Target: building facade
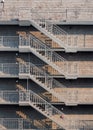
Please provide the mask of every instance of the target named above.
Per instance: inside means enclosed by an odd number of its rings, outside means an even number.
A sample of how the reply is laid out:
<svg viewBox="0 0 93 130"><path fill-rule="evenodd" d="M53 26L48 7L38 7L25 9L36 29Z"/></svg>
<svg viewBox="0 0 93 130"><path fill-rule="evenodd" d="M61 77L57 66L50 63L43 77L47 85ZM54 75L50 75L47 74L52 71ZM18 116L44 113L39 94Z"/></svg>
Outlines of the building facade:
<svg viewBox="0 0 93 130"><path fill-rule="evenodd" d="M90 0L48 0L47 1L41 0L6 0L4 1L0 1L0 130L93 130L93 64L93 8L93 2Z"/></svg>

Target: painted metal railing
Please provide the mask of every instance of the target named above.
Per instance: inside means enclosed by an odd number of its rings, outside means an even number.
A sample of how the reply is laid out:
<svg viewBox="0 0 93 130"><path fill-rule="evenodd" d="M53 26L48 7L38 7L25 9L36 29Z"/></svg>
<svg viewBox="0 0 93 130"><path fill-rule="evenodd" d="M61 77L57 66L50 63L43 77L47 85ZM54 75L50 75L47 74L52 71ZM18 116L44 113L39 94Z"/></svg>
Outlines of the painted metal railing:
<svg viewBox="0 0 93 130"><path fill-rule="evenodd" d="M19 44L20 48L23 47L30 47L30 52L31 50L34 54L36 51L37 56L40 56L37 54L39 54L44 57L46 57L41 59L47 61L45 62L50 61L52 66L54 65L57 67L53 67L57 69L57 71L59 71L58 67L62 67L61 68L60 72L61 70L64 74L64 64L63 67L60 63L66 60L63 58L55 52L50 49L50 48L37 38L35 36L31 35L30 36L28 39L24 39L26 38L20 36L20 43L19 41L20 45Z"/></svg>
<svg viewBox="0 0 93 130"><path fill-rule="evenodd" d="M46 101L38 95L32 91L31 90L29 91L25 92L27 93L21 92L19 94L19 101L20 105L23 104L27 103L34 108L39 111L39 112L47 117L48 117L53 121L59 125L59 126L63 128L63 125L57 122L55 115L56 117L56 114L59 118L60 122L61 122L60 116L65 114L63 113L59 110ZM65 124L66 126L67 128L67 124ZM65 119L66 121L66 118Z"/></svg>
<svg viewBox="0 0 93 130"><path fill-rule="evenodd" d="M77 50L87 49L88 51L88 49L92 50L93 46L92 41L93 36L92 35L88 35L82 34L83 35L74 34L72 35L68 34L67 38L68 42L67 43L69 48L74 48L72 47L77 48L79 49ZM4 48L8 50L9 49L11 49L11 51L14 49L18 50L19 46L21 45L21 46L25 45L25 46L29 45L29 40L19 35L20 36L0 36L0 47L1 51L3 49L4 51ZM34 39L35 36L31 34L30 34L28 34L32 37L33 37L34 40L35 38ZM47 47L49 48L49 51L51 49L52 52L52 48L50 48L48 46ZM39 42L40 44L40 41L37 37L37 39ZM60 37L60 36L61 35L57 36ZM65 39L65 37L62 38ZM47 43L42 43L45 44ZM43 49L42 47L41 49Z"/></svg>
<svg viewBox="0 0 93 130"><path fill-rule="evenodd" d="M49 118L53 121L58 124L58 126L64 127L68 129L66 130L70 129L72 130L76 128L78 129L79 128L93 128L93 121L91 120L74 120L67 118L67 117L64 113L59 110L42 98L37 94L30 90L28 91L22 92L24 91L13 91L9 90L11 91L1 91L0 96L0 102L2 98L3 99L2 101L4 104L6 100L6 104L9 103L13 104L15 103L19 103L21 105L29 105L36 109L37 110L42 114ZM0 117L0 126L1 124L3 129L3 127L7 127L9 129L13 129L13 128L17 129L21 128L19 129L25 128L23 129L28 129L30 128L28 127L32 125L28 123L32 123L28 120L20 119L21 120L17 119L3 119L5 118L1 119ZM63 119L61 117L62 115ZM11 122L13 123L10 123Z"/></svg>
<svg viewBox="0 0 93 130"><path fill-rule="evenodd" d="M27 130L33 129L32 128L32 122L25 120L27 119L17 118L0 118L0 127L1 129L12 130L24 130L22 129Z"/></svg>
<svg viewBox="0 0 93 130"><path fill-rule="evenodd" d="M0 75L3 76L7 76L5 77L10 76L18 76L19 70L19 64L17 63L0 63Z"/></svg>
<svg viewBox="0 0 93 130"><path fill-rule="evenodd" d="M46 18L41 16L40 15L38 12L35 12L35 14L32 8L31 13L31 20L29 20L33 23L31 24L34 24L34 27L36 23L37 28L41 30L39 31L41 31L49 37L54 41L61 47L67 49L67 32L66 32L55 24L51 23L50 20L46 20Z"/></svg>
<svg viewBox="0 0 93 130"><path fill-rule="evenodd" d="M44 51L45 52L45 56L47 56L47 59L48 57L51 61L53 57L54 58L53 61L53 62L60 61L64 61L65 59L61 56L56 53L57 52L52 51L52 49L50 48L44 43L36 37L34 35L30 34L28 38L27 36L27 39L21 36L20 35L20 40L19 44L20 42L19 46L31 46L31 48L33 48L37 50L37 51L41 50L39 51Z"/></svg>
<svg viewBox="0 0 93 130"><path fill-rule="evenodd" d="M42 15L42 13L37 12L33 9L30 11L28 8L28 20L30 20L32 22L33 26L37 27L38 29L41 28L42 28L40 31L46 34L47 36L46 32L47 34L49 31L48 37L49 37L58 44L61 46L59 47L62 47L66 49L66 51L70 52L73 51L71 52L75 52L77 51L76 47L77 49L77 45L75 44L73 44L69 46L69 43L68 42L72 40L72 37L68 37L70 36L63 30L58 26L52 23L51 21L52 21L50 17L50 19L48 18L47 17L49 14L48 12L47 15L47 16L46 15ZM79 19L76 17L80 17L79 16L77 16L81 14L77 11L79 11L79 9L66 9L66 20L68 16L68 13L71 18L71 12L74 16L75 15L74 17L73 15L71 19L69 18L71 21L73 18L73 21L75 17L75 19ZM85 11L85 15L86 13L86 12L90 11L88 9L87 11L84 10L81 11L82 12L84 13L84 11ZM75 40L74 43L77 39L77 36L74 40ZM31 13L31 16L29 16L30 15ZM80 16L81 18L83 17ZM71 49L72 47L72 51ZM31 17L31 20L30 18Z"/></svg>
<svg viewBox="0 0 93 130"><path fill-rule="evenodd" d="M63 88L67 86L65 86L52 77L43 70L31 63L30 64L30 74L37 77L38 79L40 77L45 79L46 80L42 82L46 82L44 83L48 85L48 87L50 87L52 89L58 87L56 88L60 88L64 87ZM42 80L42 79L41 78L41 80Z"/></svg>
<svg viewBox="0 0 93 130"><path fill-rule="evenodd" d="M6 90L4 91L0 91L0 103L3 104L1 103L5 104L3 103L8 104L18 104L19 102L19 92L17 91L10 91L12 90L8 91L10 90Z"/></svg>
<svg viewBox="0 0 93 130"><path fill-rule="evenodd" d="M19 36L0 36L0 48L4 47L9 48L7 47L12 48L18 48L19 44Z"/></svg>
<svg viewBox="0 0 93 130"><path fill-rule="evenodd" d="M58 98L60 101L65 102L67 101L65 101L66 97L65 99L66 93L63 93L63 95L59 95L58 91L57 93L55 89L58 88L63 88L67 86L65 86L61 83L54 79L52 78L54 77L52 77L43 70L31 63L26 63L28 64L20 64L19 67L20 68L22 69L19 69L19 74L20 78L22 74L22 78L24 74L24 77L27 73L29 77L38 84L42 87L48 91L53 94L53 96Z"/></svg>
<svg viewBox="0 0 93 130"><path fill-rule="evenodd" d="M91 120L75 120L68 118L67 117L64 113L59 110L45 100L43 99L38 95L32 91L30 90L31 91L27 91L27 93L24 92L20 92L19 97L19 103L21 104L25 104L26 102L31 106L37 110L42 114L49 118L53 121L57 123L61 128L65 128L67 130L73 130L80 129L85 128L83 129L92 128L93 126L93 121ZM61 117L62 115L63 119L59 117Z"/></svg>
<svg viewBox="0 0 93 130"><path fill-rule="evenodd" d="M33 122L27 121L26 119L18 118L0 118L0 128L3 130L3 129L8 130L22 130L20 129L27 130L41 130L40 128L36 129L38 128L32 128L34 127ZM78 129L88 130L88 129L92 130L93 126L93 120L85 120L83 121L82 119L81 121L77 121L77 127L75 127L75 130ZM44 128L41 129L44 130L46 129Z"/></svg>
<svg viewBox="0 0 93 130"><path fill-rule="evenodd" d="M77 50L83 50L81 49L85 50L84 49L88 50L92 50L93 46L91 38L92 40L93 36L91 35L87 36L89 35L83 35L85 34L80 35L76 34L72 35L69 34L67 37L68 42L67 43L69 48L74 48L72 47L77 48L79 49ZM12 51L13 49L18 50L20 44L21 46L24 45L26 46L29 45L29 40L28 40L25 38L20 36L20 39L19 36L0 36L0 49L3 50L1 49L5 50L3 49L7 50L5 49L10 50ZM34 37L34 36L30 34L30 36ZM21 39L21 41L23 42L19 43ZM52 52L52 48L50 48L51 50ZM57 36L60 37L60 36L61 35ZM62 38L65 39L65 37Z"/></svg>
<svg viewBox="0 0 93 130"><path fill-rule="evenodd" d="M68 70L69 62L65 61L67 60L65 59L61 56L59 55L46 45L40 40L31 34L30 35L30 36L26 38L25 38L21 36L20 37L20 42L19 49L23 48L23 50L27 49L28 46L28 49L42 60L49 64L51 66L56 70L62 75L63 75L68 78L70 77L71 79L71 77L74 78L74 77L76 78L78 76L78 66L76 62L74 66L74 62L72 66L71 66L72 70L71 68L72 72L71 70L70 74ZM71 65L71 63L69 64ZM75 67L76 65L77 67Z"/></svg>

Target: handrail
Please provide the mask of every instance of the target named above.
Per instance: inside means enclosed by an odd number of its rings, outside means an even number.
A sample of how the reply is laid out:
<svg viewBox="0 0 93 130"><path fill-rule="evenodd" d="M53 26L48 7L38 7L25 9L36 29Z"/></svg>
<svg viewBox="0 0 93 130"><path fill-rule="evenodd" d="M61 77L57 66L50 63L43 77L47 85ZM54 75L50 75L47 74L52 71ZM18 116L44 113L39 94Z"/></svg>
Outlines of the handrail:
<svg viewBox="0 0 93 130"><path fill-rule="evenodd" d="M18 91L10 90L12 91L6 90L1 90L0 93L0 99L3 99L5 102L10 103L18 103L19 101L19 92Z"/></svg>
<svg viewBox="0 0 93 130"><path fill-rule="evenodd" d="M50 119L54 118L52 119L56 120L55 114L56 115L60 117L62 114L64 117L63 121L64 123L64 128L67 127L65 128L71 129L72 127L72 129L85 127L89 125L85 123L87 122L85 121L89 121L88 120L84 121L86 120L74 120L66 117L66 115L55 107L48 102L42 98L37 94L30 90L28 90L27 93L21 92L20 94L22 97L20 101L21 103L21 101L24 102L25 101L29 103L29 105L35 105L36 105L37 109L36 107L37 110L39 105L39 110L41 107L42 111L46 111L47 113L47 114L50 118ZM29 98L24 98L27 97ZM31 101L31 104L30 103ZM61 119L60 120L61 122ZM61 127L61 124L60 125Z"/></svg>
<svg viewBox="0 0 93 130"><path fill-rule="evenodd" d="M43 55L48 59L46 60L51 60L49 61L53 63L52 68L54 64L55 66L56 64L56 69L54 66L54 70L55 68L59 73L62 72L60 73L66 76L71 75L73 76L74 73L76 77L78 75L73 72L73 74L68 73L68 70L69 62L65 61L67 60L65 59L61 56L56 53L57 52L51 51L52 50L48 47L46 46L48 45L46 45L41 41L31 34L30 37L30 44L31 48L35 48L35 51L36 49L39 54L39 51L44 51L44 54L42 54L43 57ZM77 71L77 67L73 68ZM75 65L76 67L76 62ZM67 71L66 69L67 66ZM40 41L40 45L39 43Z"/></svg>
<svg viewBox="0 0 93 130"><path fill-rule="evenodd" d="M28 128L28 130L32 128L32 123L31 122L26 120L27 119L17 118L0 118L0 125L3 125L1 126L7 130L11 130L9 129L14 130L18 130L22 129L27 130Z"/></svg>
<svg viewBox="0 0 93 130"><path fill-rule="evenodd" d="M63 115L65 114L52 105L50 104L52 103L49 103L38 95L39 94L34 93L32 90L28 90L26 93L22 92L19 93L19 98L20 96L19 100L20 104L22 102L28 102L30 106L33 104L39 105L43 105L40 107L45 110L45 111L49 113L46 114L52 115L51 116L59 114L57 115L59 115L59 119L61 115ZM65 116L65 119L67 122L68 118L67 120ZM45 106L46 107L43 106L44 104ZM51 108L51 113L50 111ZM26 98L27 97L29 98Z"/></svg>
<svg viewBox="0 0 93 130"><path fill-rule="evenodd" d="M24 37L21 36L20 39L20 47L23 46L23 47L26 46L30 47L31 51L33 51L33 47L36 51L34 52L37 53L38 55L38 53L43 56L43 54L46 58L46 61L49 62L51 62L51 64L57 66L55 67L53 67L58 69L56 70L59 71L59 69L61 69L60 72L61 70L63 75L65 73L64 68L65 70L65 63L63 61L67 62L66 61L66 59L65 59L61 56L57 54L57 53L53 51L46 45L40 40L33 35L31 33L30 36L24 40ZM44 51L44 53L42 54L39 53L41 52ZM60 68L56 68L58 67ZM63 64L60 64L61 63Z"/></svg>
<svg viewBox="0 0 93 130"><path fill-rule="evenodd" d="M45 70L43 70L36 66L33 63L30 63L30 67L32 67L36 69L36 71L38 71L39 73L36 72L37 75L41 76L41 75L44 76L45 78L47 78L47 79L49 78L49 79L51 79L51 82L50 83L51 85L54 85L55 84L55 87L67 87L62 84L56 80L55 79L51 78L51 76L45 72ZM51 87L54 87L54 86L51 86ZM38 74L41 73L40 75ZM31 70L34 71L34 70ZM47 80L46 81L47 82ZM31 73L31 72L30 72ZM35 73L34 74L35 74ZM42 74L43 74L43 75ZM51 83L52 83L52 84ZM57 86L56 86L57 85Z"/></svg>
<svg viewBox="0 0 93 130"><path fill-rule="evenodd" d="M29 35L32 37L29 37L35 39L36 42L37 40L37 44L40 43L39 45L43 46L44 48L45 49L49 51L52 51L51 48L50 48L44 43L42 42L44 41L42 41L36 37L32 34ZM53 50L54 55L55 55L61 59L62 60L66 61L67 60L55 52ZM38 48L37 47L37 49L38 49Z"/></svg>
<svg viewBox="0 0 93 130"><path fill-rule="evenodd" d="M19 128L20 125L19 124L21 123L23 129L26 130L28 129L24 129L26 128L23 127L23 123L24 121L26 127L28 123L29 125L27 126L29 126L28 130L37 130L41 130L41 129L37 128L39 129L33 129L32 128L32 123L30 123L30 121L25 120L27 119L17 118L0 118L0 126L1 124L3 128L4 127L8 130L10 130L11 127L11 130L20 130L20 126ZM77 130L79 128L86 128L84 129L88 128L86 129L93 128L93 120L82 120L78 121L80 120L75 120L76 123L77 121L77 127L76 125ZM15 123L14 128L12 127L13 125L12 126L11 121L14 125ZM86 121L88 123L87 126L85 125ZM91 122L92 126L89 125ZM42 129L42 130L43 130L45 129Z"/></svg>
<svg viewBox="0 0 93 130"><path fill-rule="evenodd" d="M35 104L41 105L45 105L47 107L42 108L46 111L49 112L50 116L52 114L53 115L58 114L59 115L63 115L65 116L64 119L65 120L72 121L68 118L65 117L67 116L64 115L65 114L53 106L48 102L41 97L37 94L31 90L27 90L26 92L20 91L19 91L9 90L11 91L7 90L9 91L5 90L6 93L11 93L13 96L15 92L16 93L18 94L16 95L20 97L18 99L20 100L18 100L20 104L21 101L28 101L26 102L30 101ZM75 125L79 126L83 125L87 126L86 125L88 126L88 120L87 122L85 121L77 120L77 122L75 122ZM22 94L23 97L21 99L20 95ZM10 100L14 101L13 100L12 98L14 97L12 96ZM0 91L3 92L4 94L4 91ZM70 125L72 125L71 122ZM52 109L47 109L50 108ZM51 110L53 111L48 111ZM25 97L26 95L26 99Z"/></svg>
<svg viewBox="0 0 93 130"><path fill-rule="evenodd" d="M17 63L0 63L0 72L4 74L13 75L18 75L19 69L19 64Z"/></svg>
<svg viewBox="0 0 93 130"><path fill-rule="evenodd" d="M18 48L19 42L19 36L0 36L0 46L5 47Z"/></svg>
<svg viewBox="0 0 93 130"><path fill-rule="evenodd" d="M44 101L42 102L46 105L47 104L52 107L56 112L57 110L60 115L64 114L63 115L65 114L59 110L55 107L51 105L52 104L48 102L42 98L37 94L30 90L29 89L30 94L33 94L35 95L35 99L37 97L38 98L42 101ZM30 101L32 100L30 99L29 99ZM30 96L31 96L32 95L30 95ZM41 102L40 103L41 105Z"/></svg>
<svg viewBox="0 0 93 130"><path fill-rule="evenodd" d="M40 16L41 15L37 12L33 14L34 10L35 9L31 9L31 20L32 20L37 23L37 25L43 29L45 29L45 31L50 32L50 36L52 33L54 37L60 40L60 44L59 42L57 42L62 48L62 41L63 43L63 48L65 46L66 48L67 44L67 32L66 32L55 24L55 25L51 22L49 21L51 20L46 20L44 17ZM63 38L65 36L66 37L64 42ZM60 37L55 37L58 35L60 35ZM54 40L53 38L52 40Z"/></svg>
<svg viewBox="0 0 93 130"><path fill-rule="evenodd" d="M24 46L29 46L30 44L29 42L30 38L27 37L27 39L21 36L22 35L16 36L8 36L2 35L4 36L0 36L0 48L3 48L4 47L8 49L10 48L11 49L15 48L15 49L20 47L18 46L26 45ZM84 48L88 49L89 48L93 48L92 42L91 40L91 44L88 45L88 41L90 41L93 37L92 35L89 35L91 37L88 37L88 35L81 34L83 35L80 35L76 34L71 36L71 35L68 34L68 46L71 48ZM40 44L41 44L42 48L40 49L44 49L46 45L46 49L49 49L47 50L52 51L57 54L58 53L54 52L52 48L48 48L50 47L45 43L36 37L32 34L31 33L29 37L31 36L36 41ZM66 60L65 58L62 59ZM59 54L58 57L60 56ZM59 35L58 37L60 37ZM22 39L22 43L21 41ZM61 56L60 58L62 58Z"/></svg>
<svg viewBox="0 0 93 130"><path fill-rule="evenodd" d="M66 102L63 94L61 97L59 96L61 95L58 96L59 93L56 92L54 88L63 88L67 86L65 86L58 81L54 79L43 70L36 66L32 63L27 63L27 66L26 64L22 64L18 65L21 67L18 67L22 69L21 70L19 73L21 77L21 74L28 74L29 77L33 80L37 82L37 84L41 85L43 88L50 92L50 90L50 88L52 92L51 93L55 96L59 99L60 98L60 100L62 96L63 98L63 100L61 101ZM58 95L54 95L55 93ZM65 91L64 93L66 94ZM42 86L41 84L42 82Z"/></svg>

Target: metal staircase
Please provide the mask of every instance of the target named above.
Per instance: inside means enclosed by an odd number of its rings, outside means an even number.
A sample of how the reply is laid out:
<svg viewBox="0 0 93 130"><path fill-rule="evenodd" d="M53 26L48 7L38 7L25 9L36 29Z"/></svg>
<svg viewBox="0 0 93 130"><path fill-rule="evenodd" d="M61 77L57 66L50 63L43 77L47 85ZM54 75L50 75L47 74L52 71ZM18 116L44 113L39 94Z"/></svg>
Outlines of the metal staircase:
<svg viewBox="0 0 93 130"><path fill-rule="evenodd" d="M63 99L66 99L63 97L67 95L65 94L64 94L60 96L58 92L55 91L55 88L60 88L65 87L65 86L61 84L61 83L54 79L43 70L42 70L33 64L31 63L27 63L27 65L23 64L19 64L19 78L27 78L27 76L36 83L46 90L50 93L52 93L54 97L55 97L61 101L62 102L67 102Z"/></svg>
<svg viewBox="0 0 93 130"><path fill-rule="evenodd" d="M36 109L38 111L42 114L44 115L53 121L62 127L63 123L61 123L61 126L60 123L62 119L59 117L64 114L63 113L54 107L49 103L42 98L38 95L32 91L30 90L25 92L21 91L1 91L0 94L0 102L2 98L2 102L0 103L5 104L13 104L18 103L20 105L29 105ZM20 126L19 127L20 129L24 127L23 126L22 123L23 123L23 119L19 121L22 121L22 122L19 122L19 124ZM56 122L57 119L59 119L59 123ZM3 123L1 122L0 122L1 125ZM25 118L24 120L26 120Z"/></svg>
<svg viewBox="0 0 93 130"><path fill-rule="evenodd" d="M40 15L40 14L35 11L34 13L33 9L31 9L31 19L30 20L31 24L47 36L51 38L54 42L58 43L60 46L66 50L67 50L67 34L68 36L67 32L66 32L58 26L54 24L51 22L50 21L52 20L47 20L47 19L41 16Z"/></svg>
<svg viewBox="0 0 93 130"><path fill-rule="evenodd" d="M29 105L48 118L57 124L57 126L58 126L65 129L66 130L78 130L84 128L88 128L88 125L90 129L90 125L91 123L91 128L93 128L93 121L89 120L91 121L83 120L84 121L80 120L73 120L69 118L67 118L67 116L55 107L42 98L38 95L32 91L30 90L24 92L22 91L13 91L9 90L11 91L2 91L0 94L0 102L2 98L2 104L15 104L15 102L20 105L24 105L23 106L27 105L27 106ZM9 119L5 118L1 119L0 117L0 127L3 128L3 127L10 130L11 129L15 130L13 129L19 130L24 128L25 129L31 129L31 121L28 120L24 118L25 119L20 118L22 119Z"/></svg>
<svg viewBox="0 0 93 130"><path fill-rule="evenodd" d="M22 78L26 78L28 77L36 83L42 87L50 93L55 97L61 102L63 102L67 105L77 105L78 103L78 98L77 93L73 94L70 93L69 95L67 90L64 91L64 90L61 89L64 88L66 88L66 86L65 86L61 83L56 80L44 70L41 68L36 66L36 65L32 63L20 62L22 61L20 58L19 65L19 77ZM22 87L24 86L18 85L17 86L20 90L25 92L25 89ZM59 90L57 93L58 88L59 89L62 90L62 91L63 92L59 92Z"/></svg>
<svg viewBox="0 0 93 130"><path fill-rule="evenodd" d="M58 26L52 22L51 21L53 20L49 19L46 19L46 15L45 17L41 15L33 9L29 10L31 9L26 9L27 16L24 17L24 15L25 14L21 13L25 11L25 9L20 9L20 11L19 20L21 21L20 24L22 27L21 23L22 21L26 21L26 20L31 22L32 25L41 32L43 33L55 42L62 48L64 48L66 52L77 52L77 48L76 44L75 46L69 46L69 40L71 40L71 37L68 37L68 33L66 32Z"/></svg>
<svg viewBox="0 0 93 130"><path fill-rule="evenodd" d="M19 49L20 53L21 52L27 51L26 52L30 51L42 60L51 66L60 73L60 74L65 76L65 78L70 79L68 78L76 79L78 75L77 72L76 74L78 68L76 67L73 66L75 65L72 66L74 70L71 74L71 71L69 74L69 67L68 69L69 65L69 62L68 62L63 58L51 49L40 40L33 35L31 33L30 36L27 38L23 38L25 37L20 36Z"/></svg>
<svg viewBox="0 0 93 130"><path fill-rule="evenodd" d="M21 92L19 94L19 104L22 105L27 105L27 104L34 108L35 109L48 118L51 119L51 120L59 125L59 127L64 128L66 130L73 130L71 129L75 128L75 123L70 121L71 120L68 120L64 114L65 113L63 113L52 105L46 101L38 95L32 91L30 90L26 92L27 93ZM61 116L64 116L64 119L61 118Z"/></svg>
<svg viewBox="0 0 93 130"><path fill-rule="evenodd" d="M40 129L45 128L43 129L48 128L49 128L49 125L44 122L43 120L39 120L37 119L33 121L34 120L30 118L32 117L30 117L25 113L22 111L16 111L16 114L20 116L18 117L22 117L21 118L30 122L32 123L30 124L32 124L37 128L42 128Z"/></svg>

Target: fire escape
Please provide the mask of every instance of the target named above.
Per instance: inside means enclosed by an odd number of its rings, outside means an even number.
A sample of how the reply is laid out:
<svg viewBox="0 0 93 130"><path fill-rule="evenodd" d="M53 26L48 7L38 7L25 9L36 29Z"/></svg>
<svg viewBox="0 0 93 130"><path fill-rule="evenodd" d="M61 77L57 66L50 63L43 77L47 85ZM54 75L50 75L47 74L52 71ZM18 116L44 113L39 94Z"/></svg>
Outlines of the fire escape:
<svg viewBox="0 0 93 130"><path fill-rule="evenodd" d="M14 37L13 39L9 38L13 41L14 45L12 47L8 42L8 45L3 45L3 49L10 50L12 49L17 50L20 52L30 52L32 53L54 69L59 72L59 74L63 76L67 79L74 79L78 78L78 65L77 63L71 64L71 72L69 72L69 69L70 63L65 59L54 51L42 41L32 34L30 34L25 36L19 35L19 37ZM10 92L3 92L5 91L0 92L0 100L2 104L7 104L11 103L12 104L16 104L24 106L28 106L28 105L32 107L39 112L45 116L50 119L58 125L58 127L67 130L75 130L84 125L86 123L72 120L68 119L65 114L44 99L34 92L30 90L26 91ZM71 102L66 100L65 94L61 95L57 92L56 93L55 88L61 88L66 87L61 83L56 80L43 70L31 62L29 63L20 62L16 64L0 64L0 73L2 77L12 77L10 76L16 77L20 79L25 79L29 78L30 79L50 93L55 97L61 102L64 102L67 106L68 104L73 105L77 105L77 104L76 100L72 99ZM68 43L69 37L67 33L59 27L48 20L44 18L40 18L40 16L36 13L31 13L31 17L30 21L33 26L48 37L58 44L60 47L65 49L65 52L76 52L76 46L72 47L68 47ZM16 129L23 129L23 124L24 120L20 120L18 121L17 122L19 127ZM0 44L2 47L2 43L7 43L4 41L4 37L0 37ZM0 120L0 124L3 126L0 128L4 128L3 127L5 120ZM15 46L15 42L18 41L19 39L19 45L17 42L17 47ZM64 116L64 119L61 118L61 116ZM74 93L74 97L76 96Z"/></svg>

